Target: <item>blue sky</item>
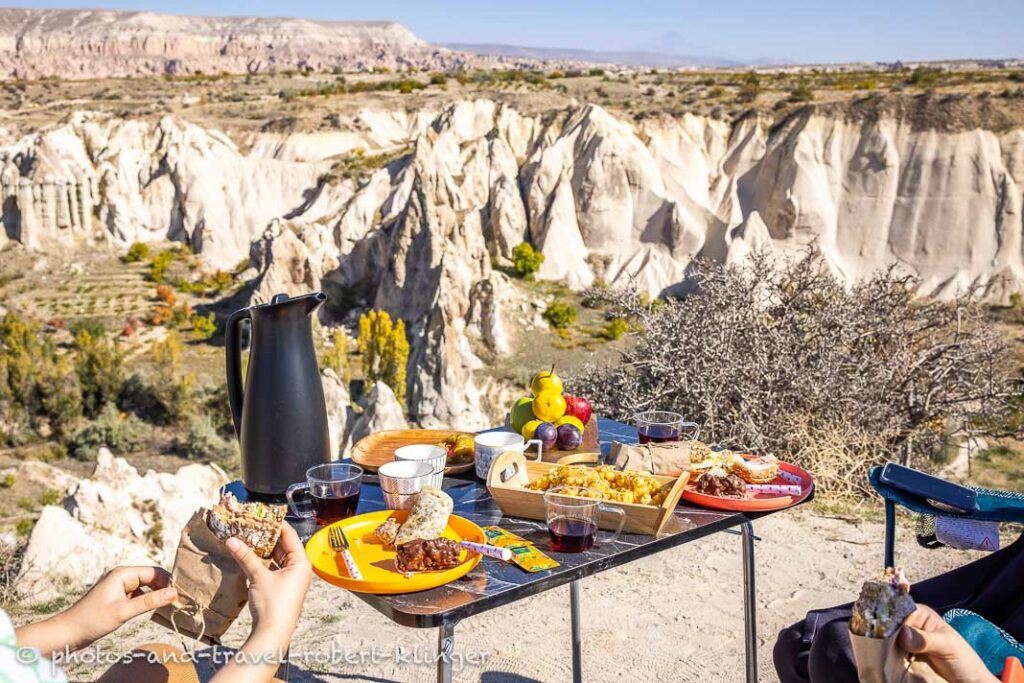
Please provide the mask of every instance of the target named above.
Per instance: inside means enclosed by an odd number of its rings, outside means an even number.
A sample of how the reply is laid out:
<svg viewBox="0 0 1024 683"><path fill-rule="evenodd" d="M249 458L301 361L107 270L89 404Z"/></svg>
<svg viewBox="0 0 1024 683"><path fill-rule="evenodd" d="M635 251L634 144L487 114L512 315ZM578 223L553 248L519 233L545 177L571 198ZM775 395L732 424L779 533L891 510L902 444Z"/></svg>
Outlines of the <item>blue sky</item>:
<svg viewBox="0 0 1024 683"><path fill-rule="evenodd" d="M814 0L713 0L693 1L596 0L584 1L534 0L376 0L359 2L295 0L285 3L267 0L104 0L44 2L16 2L9 6L36 7L102 7L114 9L167 11L179 14L301 16L329 19L392 19L407 25L423 38L432 42L510 43L515 45L620 50L651 49L688 53L696 52L740 59L772 58L806 62L1024 56L1024 0Z"/></svg>

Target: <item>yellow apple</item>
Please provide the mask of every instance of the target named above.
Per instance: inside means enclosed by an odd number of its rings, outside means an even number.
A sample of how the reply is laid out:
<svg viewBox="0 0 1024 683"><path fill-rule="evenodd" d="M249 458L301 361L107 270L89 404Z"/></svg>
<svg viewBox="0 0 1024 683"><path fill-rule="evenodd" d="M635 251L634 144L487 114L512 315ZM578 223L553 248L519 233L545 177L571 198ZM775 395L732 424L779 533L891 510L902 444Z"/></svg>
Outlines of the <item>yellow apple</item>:
<svg viewBox="0 0 1024 683"><path fill-rule="evenodd" d="M562 393L564 387L561 379L554 371L554 366L549 370L544 370L537 373L534 377L531 383L531 390L534 396L538 396L541 392L552 390Z"/></svg>
<svg viewBox="0 0 1024 683"><path fill-rule="evenodd" d="M533 419L526 423L524 427L522 428L521 433L524 439L529 440L533 438L536 428L544 422L538 419Z"/></svg>
<svg viewBox="0 0 1024 683"><path fill-rule="evenodd" d="M535 397L532 406L534 416L539 420L553 423L565 415L566 407L566 401L560 390L550 389L539 391Z"/></svg>

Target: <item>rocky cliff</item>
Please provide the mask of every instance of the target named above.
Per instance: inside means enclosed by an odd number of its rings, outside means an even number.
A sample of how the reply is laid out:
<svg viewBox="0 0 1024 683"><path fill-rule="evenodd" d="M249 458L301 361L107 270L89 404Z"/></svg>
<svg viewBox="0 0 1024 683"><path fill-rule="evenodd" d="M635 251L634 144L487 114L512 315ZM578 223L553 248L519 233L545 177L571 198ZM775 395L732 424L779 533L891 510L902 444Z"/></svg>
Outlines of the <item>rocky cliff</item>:
<svg viewBox="0 0 1024 683"><path fill-rule="evenodd" d="M353 70L388 67L456 68L466 63L465 55L424 43L400 23L384 22L318 21L294 18L254 17L195 17L143 12L121 12L102 10L0 9L0 72L10 76L32 78L58 74L64 78L82 78L197 73L255 73L272 69L311 69L322 71L337 67Z"/></svg>
<svg viewBox="0 0 1024 683"><path fill-rule="evenodd" d="M481 425L488 421L474 373L486 360L511 350L521 304L506 276L496 269L522 239L530 239L546 256L540 275L580 288L600 279L612 285L635 279L652 294L678 288L696 256L739 263L753 248L789 252L817 243L837 276L849 283L891 263L923 279L925 294L945 296L974 283L995 300L1024 286L1024 252L1021 244L1024 171L1024 129L935 129L897 115L868 118L807 108L775 123L751 115L732 123L691 115L629 123L592 104L528 116L489 100L455 102L437 112L362 112L331 133L258 134L241 147L226 135L168 117L154 122L80 114L64 125L0 141L0 191L7 237L41 249L85 239L117 243L168 238L187 242L213 265L226 268L251 257L254 298L323 286L339 300L386 309L408 321L412 346L407 393L411 418L423 424Z"/></svg>

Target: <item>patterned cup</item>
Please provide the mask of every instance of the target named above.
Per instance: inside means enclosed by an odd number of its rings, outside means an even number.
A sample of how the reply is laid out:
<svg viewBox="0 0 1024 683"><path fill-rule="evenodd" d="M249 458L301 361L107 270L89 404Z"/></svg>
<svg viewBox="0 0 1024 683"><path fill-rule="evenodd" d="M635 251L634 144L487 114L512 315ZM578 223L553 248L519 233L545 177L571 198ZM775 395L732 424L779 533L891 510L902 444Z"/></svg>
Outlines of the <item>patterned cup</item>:
<svg viewBox="0 0 1024 683"><path fill-rule="evenodd" d="M474 439L475 453L475 471L478 477L486 479L492 461L499 455L507 451L522 453L531 445L536 445L538 453L536 460L541 460L543 447L543 443L539 439L526 440L519 434L513 432L500 430L478 434Z"/></svg>
<svg viewBox="0 0 1024 683"><path fill-rule="evenodd" d="M434 472L431 464L426 462L408 461L393 461L381 465L378 470L378 477L381 489L385 493L400 495L416 495L424 484L428 484Z"/></svg>
<svg viewBox="0 0 1024 683"><path fill-rule="evenodd" d="M432 467L432 474L422 483L441 489L447 457L447 450L440 446L419 444L404 446L395 450L395 461L405 461L427 463Z"/></svg>

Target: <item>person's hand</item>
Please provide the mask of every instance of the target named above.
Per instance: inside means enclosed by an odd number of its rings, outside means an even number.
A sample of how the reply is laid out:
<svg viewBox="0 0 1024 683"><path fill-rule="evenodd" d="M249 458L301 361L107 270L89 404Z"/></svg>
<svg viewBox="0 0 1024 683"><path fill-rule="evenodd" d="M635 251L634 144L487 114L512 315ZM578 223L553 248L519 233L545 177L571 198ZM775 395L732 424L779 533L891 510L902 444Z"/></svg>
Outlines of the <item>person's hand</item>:
<svg viewBox="0 0 1024 683"><path fill-rule="evenodd" d="M106 574L77 602L61 614L54 618L63 629L67 646L72 650L79 649L114 631L130 619L171 603L176 597L176 590L170 586L170 574L159 567L145 566L116 567Z"/></svg>
<svg viewBox="0 0 1024 683"><path fill-rule="evenodd" d="M274 570L268 569L248 546L236 538L229 538L226 543L228 549L249 579L249 607L253 621L253 635L269 636L271 642L277 643L279 647L286 647L298 622L304 599L311 581L311 567L303 546L297 534L289 524L283 523L280 537L272 556L278 568Z"/></svg>
<svg viewBox="0 0 1024 683"><path fill-rule="evenodd" d="M930 607L921 605L905 620L899 635L899 644L906 651L927 661L938 674L948 681L955 681L959 683L991 683L999 680L990 673L984 663L974 649L961 637L959 633L943 620L941 616Z"/></svg>
<svg viewBox="0 0 1024 683"><path fill-rule="evenodd" d="M249 607L253 620L252 632L241 648L213 678L210 683L260 683L272 681L280 663L285 656L300 615L304 599L311 581L311 567L299 537L290 525L283 523L280 538L274 549L272 557L277 566L276 570L269 570L248 546L236 538L226 540L226 546L249 579Z"/></svg>

